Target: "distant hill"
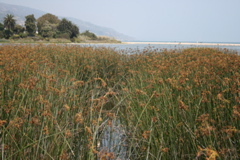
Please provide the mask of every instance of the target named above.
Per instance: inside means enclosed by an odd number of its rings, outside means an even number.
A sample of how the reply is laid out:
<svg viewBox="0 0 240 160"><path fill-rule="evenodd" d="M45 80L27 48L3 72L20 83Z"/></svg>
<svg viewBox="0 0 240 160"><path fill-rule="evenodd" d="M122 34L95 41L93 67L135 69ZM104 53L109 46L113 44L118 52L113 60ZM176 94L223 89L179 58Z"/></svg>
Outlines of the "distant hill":
<svg viewBox="0 0 240 160"><path fill-rule="evenodd" d="M18 24L23 25L24 25L25 17L26 16L30 14L34 14L35 18L38 18L44 14L45 14L45 12L38 10L30 8L17 5L11 5L3 3L0 2L0 22L3 22L4 18L6 15L7 14L13 14L15 16L15 20L16 19Z"/></svg>
<svg viewBox="0 0 240 160"><path fill-rule="evenodd" d="M46 12L39 10L27 7L17 5L13 5L2 3L0 1L0 22L3 23L3 21L4 17L8 14L13 14L18 24L23 25L24 25L25 17L26 16L30 14L34 14L35 18L38 18L43 15L47 13ZM88 30L96 34L97 35L101 35L113 37L119 40L124 41L130 41L135 39L131 37L118 32L113 29L96 25L89 22L85 21L70 17L64 17L71 21L75 24L80 28L80 32L84 32L84 31ZM61 19L63 17L56 15L57 16Z"/></svg>

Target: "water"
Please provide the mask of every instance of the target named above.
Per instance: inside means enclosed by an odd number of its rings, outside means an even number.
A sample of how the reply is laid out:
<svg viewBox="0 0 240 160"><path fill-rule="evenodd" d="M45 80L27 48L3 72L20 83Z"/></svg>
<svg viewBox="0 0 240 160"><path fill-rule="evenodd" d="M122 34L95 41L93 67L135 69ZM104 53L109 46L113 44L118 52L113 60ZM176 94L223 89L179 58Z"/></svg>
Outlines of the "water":
<svg viewBox="0 0 240 160"><path fill-rule="evenodd" d="M207 48L226 49L236 52L239 54L240 54L240 43L228 43L218 42L212 43L208 42L202 43L190 43L172 42L132 42L134 43L128 42L124 42L120 44L77 44L83 46L103 47L108 47L113 48L117 50L129 50L129 55L131 52L130 50L142 50L146 48L157 49L182 49L196 47Z"/></svg>
<svg viewBox="0 0 240 160"><path fill-rule="evenodd" d="M127 157L127 134L126 127L121 123L119 119L114 119L111 125L106 125L101 136L99 149L100 153L100 154L109 153L114 153L116 159L120 159L119 160L128 158Z"/></svg>

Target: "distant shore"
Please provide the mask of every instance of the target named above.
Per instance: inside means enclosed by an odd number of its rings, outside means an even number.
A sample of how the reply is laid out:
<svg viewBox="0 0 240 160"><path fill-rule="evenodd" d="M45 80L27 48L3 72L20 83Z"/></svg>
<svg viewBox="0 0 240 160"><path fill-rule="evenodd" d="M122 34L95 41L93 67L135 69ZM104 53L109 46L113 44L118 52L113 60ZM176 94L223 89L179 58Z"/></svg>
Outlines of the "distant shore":
<svg viewBox="0 0 240 160"><path fill-rule="evenodd" d="M181 42L122 42L122 44L155 44L170 45L198 45L205 46L203 45L214 46L240 46L240 44L222 43L197 43Z"/></svg>

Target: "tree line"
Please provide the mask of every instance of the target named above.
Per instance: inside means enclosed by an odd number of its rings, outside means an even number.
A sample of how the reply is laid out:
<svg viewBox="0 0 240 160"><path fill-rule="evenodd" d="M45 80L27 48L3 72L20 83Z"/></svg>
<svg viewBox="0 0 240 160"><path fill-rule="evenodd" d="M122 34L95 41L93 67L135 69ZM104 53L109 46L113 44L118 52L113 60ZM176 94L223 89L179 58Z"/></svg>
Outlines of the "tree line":
<svg viewBox="0 0 240 160"><path fill-rule="evenodd" d="M4 18L4 22L0 24L0 38L6 38L4 39L14 38L12 39L21 38L25 38L29 36L33 37L34 36L38 35L44 38L59 38L72 39L80 34L79 27L70 21L65 18L61 19L61 20L56 16L52 14L48 13L36 19L33 14L25 16L25 25L23 26L16 24L16 20L14 19L14 15L10 14L7 14ZM81 34L89 37L93 39L98 37L95 34L88 31L85 31L85 32Z"/></svg>

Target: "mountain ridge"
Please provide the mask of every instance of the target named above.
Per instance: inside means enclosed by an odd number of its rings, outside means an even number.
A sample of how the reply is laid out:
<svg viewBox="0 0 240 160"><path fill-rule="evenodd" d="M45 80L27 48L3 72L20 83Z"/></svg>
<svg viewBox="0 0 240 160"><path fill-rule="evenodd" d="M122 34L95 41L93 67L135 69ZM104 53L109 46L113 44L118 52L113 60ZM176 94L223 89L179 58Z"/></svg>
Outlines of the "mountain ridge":
<svg viewBox="0 0 240 160"><path fill-rule="evenodd" d="M100 26L97 25L90 22L81 20L76 18L70 17L66 17L55 15L58 16L60 19L65 18L66 18L71 21L75 24L80 28L80 32L84 32L84 31L88 30L94 33L99 36L106 36L113 37L116 39L123 41L128 41L135 40L135 39L129 36L118 32L111 28ZM28 7L17 5L8 4L0 2L0 22L3 22L4 17L8 14L13 14L18 24L23 25L24 25L25 17L26 16L33 13L36 19L43 15L48 13L37 9L35 9Z"/></svg>

